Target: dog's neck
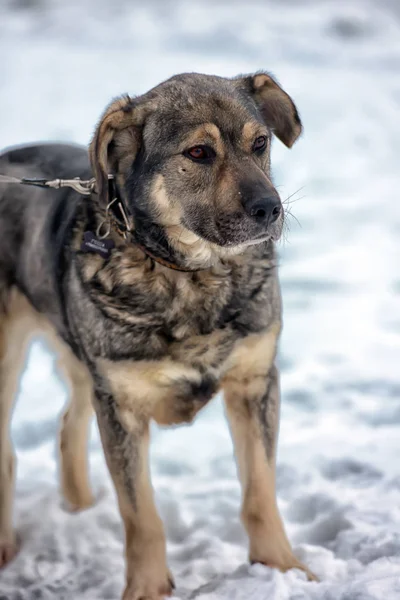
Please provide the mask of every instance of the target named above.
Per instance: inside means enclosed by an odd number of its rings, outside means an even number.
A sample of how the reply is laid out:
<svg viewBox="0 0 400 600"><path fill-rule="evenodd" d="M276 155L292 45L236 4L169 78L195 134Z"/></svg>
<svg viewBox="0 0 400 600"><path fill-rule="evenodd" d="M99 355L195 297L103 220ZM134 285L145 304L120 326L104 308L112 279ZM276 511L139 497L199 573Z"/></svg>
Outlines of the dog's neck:
<svg viewBox="0 0 400 600"><path fill-rule="evenodd" d="M143 260L150 259L159 264L174 271L193 272L203 271L220 264L220 258L212 252L207 243L182 228L173 227L168 229L150 221L146 217L142 220L139 213L134 219L129 213L130 226L127 230L117 204L116 209L107 211L99 206L96 199L87 205L85 231L90 231L103 240L111 239L116 247L137 247L143 255Z"/></svg>
<svg viewBox="0 0 400 600"><path fill-rule="evenodd" d="M181 225L166 225L162 226L150 221L148 215L135 214L135 218L128 210L122 191L124 187L117 184L117 178L110 180L110 196L114 201L109 203L109 210L102 210L98 205L94 205L96 214L97 228L100 223L104 224L105 229L109 228L110 236L119 238L120 242L138 247L146 256L165 267L175 271L194 272L203 271L233 260L237 257L244 254L252 254L251 249L245 245L229 248L216 245L201 238L191 231Z"/></svg>
<svg viewBox="0 0 400 600"><path fill-rule="evenodd" d="M165 229L154 223L148 223L144 226L140 224L140 220L136 220L133 231L130 234L131 243L135 244L148 256L156 262L168 268L179 271L190 272L195 272L206 269L214 265L210 260L191 260L190 254L183 252L182 242L179 249L166 234Z"/></svg>
<svg viewBox="0 0 400 600"><path fill-rule="evenodd" d="M211 245L180 225L161 225L150 220L148 214L142 214L137 208L134 215L129 211L125 191L125 178L120 174L115 174L109 181L109 198L114 200L110 205L109 215L119 234L129 243L135 244L149 257L160 264L176 271L195 272L208 269L220 262L220 257L218 253L214 252Z"/></svg>

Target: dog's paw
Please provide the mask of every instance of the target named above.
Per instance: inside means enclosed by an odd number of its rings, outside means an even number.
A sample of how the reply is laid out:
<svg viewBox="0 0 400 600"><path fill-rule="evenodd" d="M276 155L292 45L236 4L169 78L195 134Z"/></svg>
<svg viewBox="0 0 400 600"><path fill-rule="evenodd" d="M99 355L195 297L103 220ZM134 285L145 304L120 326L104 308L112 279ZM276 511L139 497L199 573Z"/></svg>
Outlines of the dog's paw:
<svg viewBox="0 0 400 600"><path fill-rule="evenodd" d="M18 547L15 539L4 539L0 534L0 569L6 566L16 555L18 551Z"/></svg>
<svg viewBox="0 0 400 600"><path fill-rule="evenodd" d="M306 566L293 555L282 561L277 562L266 560L262 560L250 558L250 563L254 564L258 563L271 568L275 568L283 572L285 572L291 569L299 569L305 573L309 581L314 581L318 582L319 580Z"/></svg>
<svg viewBox="0 0 400 600"><path fill-rule="evenodd" d="M168 571L165 577L158 580L154 577L145 577L144 574L139 575L129 582L124 592L122 600L164 600L165 597L171 596L175 586L173 578L170 572Z"/></svg>

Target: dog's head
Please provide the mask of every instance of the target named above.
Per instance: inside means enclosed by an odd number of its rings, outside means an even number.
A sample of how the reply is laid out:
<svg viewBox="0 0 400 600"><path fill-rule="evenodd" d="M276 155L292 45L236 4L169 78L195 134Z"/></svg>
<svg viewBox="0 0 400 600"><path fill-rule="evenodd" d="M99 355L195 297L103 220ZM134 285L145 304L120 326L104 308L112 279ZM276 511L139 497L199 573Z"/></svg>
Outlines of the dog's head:
<svg viewBox="0 0 400 600"><path fill-rule="evenodd" d="M301 133L302 126L294 103L269 74L260 73L231 79L198 74L186 74L175 76L138 98L121 97L108 107L99 124L90 147L90 154L101 202L107 203L108 173L115 175L128 208L133 216L136 231L143 237L161 232L168 244L186 258L187 264L210 263L214 257L241 252L248 245L280 237L283 220L282 204L270 177L270 159L271 137L274 133L286 146L291 147Z"/></svg>

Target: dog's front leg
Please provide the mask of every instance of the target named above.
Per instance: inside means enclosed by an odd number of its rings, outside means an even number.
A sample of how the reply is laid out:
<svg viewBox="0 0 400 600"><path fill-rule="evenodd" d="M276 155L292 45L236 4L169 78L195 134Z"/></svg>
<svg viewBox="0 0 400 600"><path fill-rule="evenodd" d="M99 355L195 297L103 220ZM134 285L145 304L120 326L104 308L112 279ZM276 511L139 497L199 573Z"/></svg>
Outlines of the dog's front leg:
<svg viewBox="0 0 400 600"><path fill-rule="evenodd" d="M313 575L294 555L284 529L276 499L275 469L276 445L279 421L279 407L280 401L278 371L273 363L276 340L273 331L263 335L253 336L243 341L237 349L235 360L236 366L225 376L224 387L226 411L233 439L242 489L242 520L249 536L249 557L251 562L258 562L285 571L295 567L305 571L310 579L314 579Z"/></svg>
<svg viewBox="0 0 400 600"><path fill-rule="evenodd" d="M132 398L131 410L121 409L117 398L101 389L96 389L96 413L107 464L116 489L121 514L125 529L126 567L127 584L123 595L123 600L160 600L172 592L173 582L167 567L165 540L163 526L155 506L149 472L148 456L149 436L149 419L139 410L134 409L135 404ZM132 396L136 392L132 388Z"/></svg>

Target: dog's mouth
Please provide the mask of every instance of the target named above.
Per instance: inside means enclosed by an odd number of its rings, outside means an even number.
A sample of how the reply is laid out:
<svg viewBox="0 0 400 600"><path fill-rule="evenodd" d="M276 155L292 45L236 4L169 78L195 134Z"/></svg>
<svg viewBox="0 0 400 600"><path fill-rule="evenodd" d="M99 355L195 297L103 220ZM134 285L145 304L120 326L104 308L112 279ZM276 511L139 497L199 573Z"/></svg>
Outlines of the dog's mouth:
<svg viewBox="0 0 400 600"><path fill-rule="evenodd" d="M205 219L196 223L194 227L190 222L183 225L189 229L205 241L221 247L229 248L240 247L259 244L271 240L275 242L279 240L282 233L283 221L282 217L270 225L259 225L251 220L243 217L242 213L231 215L225 215L214 221Z"/></svg>
<svg viewBox="0 0 400 600"><path fill-rule="evenodd" d="M280 237L282 229L281 219L266 227L255 224L241 215L236 216L228 215L218 220L199 218L193 223L188 219L184 219L180 226L163 226L146 219L136 218L135 223L135 238L149 256L174 265L179 270L190 270L185 267L206 268L212 264L215 257L234 255L244 251L246 247L264 243L270 240L277 241Z"/></svg>

